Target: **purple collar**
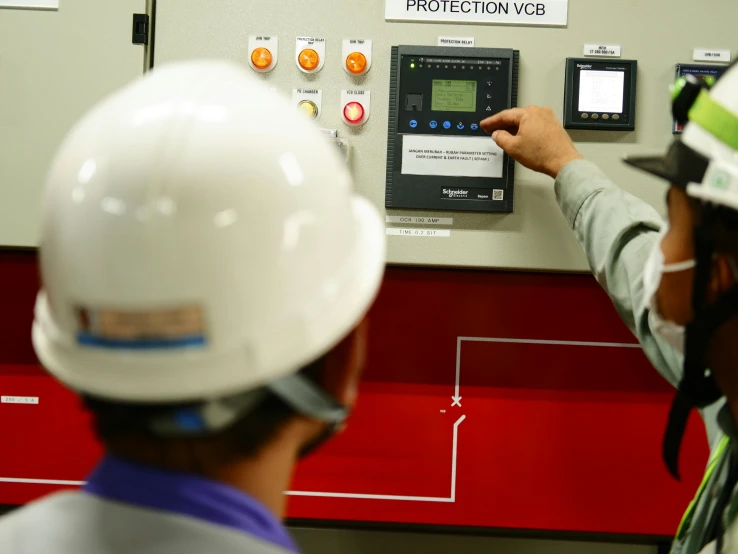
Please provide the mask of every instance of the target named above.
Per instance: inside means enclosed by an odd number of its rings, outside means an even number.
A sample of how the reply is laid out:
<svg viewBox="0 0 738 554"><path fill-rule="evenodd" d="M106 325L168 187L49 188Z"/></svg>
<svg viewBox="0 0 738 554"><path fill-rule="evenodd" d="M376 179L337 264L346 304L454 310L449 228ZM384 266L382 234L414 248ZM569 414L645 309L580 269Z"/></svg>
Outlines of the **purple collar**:
<svg viewBox="0 0 738 554"><path fill-rule="evenodd" d="M192 517L218 525L229 527L274 544L293 552L299 551L281 522L259 502L243 492L226 484L191 474L166 471L133 463L108 454L94 470L83 489L87 493L107 499L148 508Z"/></svg>

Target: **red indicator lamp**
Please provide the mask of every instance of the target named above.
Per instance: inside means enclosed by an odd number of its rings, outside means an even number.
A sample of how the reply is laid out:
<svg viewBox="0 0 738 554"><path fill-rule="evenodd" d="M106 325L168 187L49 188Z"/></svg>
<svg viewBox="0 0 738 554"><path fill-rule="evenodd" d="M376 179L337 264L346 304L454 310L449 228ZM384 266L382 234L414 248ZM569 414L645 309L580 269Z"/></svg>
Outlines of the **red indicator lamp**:
<svg viewBox="0 0 738 554"><path fill-rule="evenodd" d="M346 104L343 110L343 114L346 121L350 124L355 125L360 123L363 119L365 114L364 107L359 102L353 101Z"/></svg>

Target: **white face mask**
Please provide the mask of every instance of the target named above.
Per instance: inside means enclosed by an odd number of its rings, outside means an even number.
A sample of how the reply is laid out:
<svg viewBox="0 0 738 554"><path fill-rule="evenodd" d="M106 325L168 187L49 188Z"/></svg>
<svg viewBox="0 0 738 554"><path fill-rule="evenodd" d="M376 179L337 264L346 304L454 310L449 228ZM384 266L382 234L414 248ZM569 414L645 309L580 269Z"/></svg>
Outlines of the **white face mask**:
<svg viewBox="0 0 738 554"><path fill-rule="evenodd" d="M697 262L693 259L671 264L664 264L664 256L661 245L664 235L669 231L667 223L660 232L660 236L645 263L643 277L644 296L652 315L652 321L653 331L659 335L670 345L680 353L684 355L685 327L664 319L659 310L656 293L660 285L663 274L681 272L695 267Z"/></svg>

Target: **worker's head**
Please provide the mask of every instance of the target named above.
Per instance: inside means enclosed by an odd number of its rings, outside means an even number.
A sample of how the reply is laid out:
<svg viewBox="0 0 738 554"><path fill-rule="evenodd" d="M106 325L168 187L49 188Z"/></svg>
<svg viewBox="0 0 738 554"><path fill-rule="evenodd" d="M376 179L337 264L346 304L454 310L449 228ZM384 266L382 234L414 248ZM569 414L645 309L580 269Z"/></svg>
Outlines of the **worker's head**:
<svg viewBox="0 0 738 554"><path fill-rule="evenodd" d="M695 311L693 292L695 277L695 228L708 217L714 221L719 230L719 238L714 247L709 279L705 284L706 298L711 304L717 301L738 281L738 212L726 210L719 214L706 215L701 202L692 198L680 186L671 186L667 192L668 226L664 228L659 250L653 252L648 267L648 279L658 275L659 283L653 283L655 290L653 300L658 309L658 316L683 328L694 319ZM667 334L665 338L684 353L684 333ZM655 272L654 259L663 255L663 271ZM738 342L735 346L738 352Z"/></svg>
<svg viewBox="0 0 738 554"><path fill-rule="evenodd" d="M738 389L738 341L731 339L730 332L738 330L738 66L733 66L711 88L707 83L694 77L679 80L673 89L673 113L676 120L685 125L681 140L675 140L665 157L636 157L625 160L630 164L664 179L670 183L667 197L668 223L645 265L643 282L645 298L650 308L650 325L666 342L685 355L685 370L676 403L682 416L672 413L672 423L688 412L687 407L703 407L716 401L729 386ZM667 439L673 454L675 436Z"/></svg>
<svg viewBox="0 0 738 554"><path fill-rule="evenodd" d="M229 63L196 61L161 67L106 99L77 123L60 147L49 174L44 204L40 258L42 279L33 328L33 344L42 363L56 377L83 396L94 413L101 436L108 445L185 443L192 440L209 445L216 456L250 456L287 433L299 452L342 425L355 397L364 359L365 316L375 297L384 269L384 230L374 206L353 193L351 178L338 153L313 124L295 113L294 107L245 70Z"/></svg>

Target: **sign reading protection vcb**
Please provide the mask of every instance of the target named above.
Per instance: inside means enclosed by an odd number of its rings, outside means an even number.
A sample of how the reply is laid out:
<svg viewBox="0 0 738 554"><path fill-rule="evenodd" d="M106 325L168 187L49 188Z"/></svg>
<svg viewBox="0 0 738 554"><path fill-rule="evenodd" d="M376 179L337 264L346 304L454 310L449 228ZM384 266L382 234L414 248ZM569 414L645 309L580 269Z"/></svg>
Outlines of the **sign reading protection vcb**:
<svg viewBox="0 0 738 554"><path fill-rule="evenodd" d="M418 21L510 25L529 25L566 26L568 19L568 0L523 0L503 1L465 0L385 0L385 19L391 21Z"/></svg>

